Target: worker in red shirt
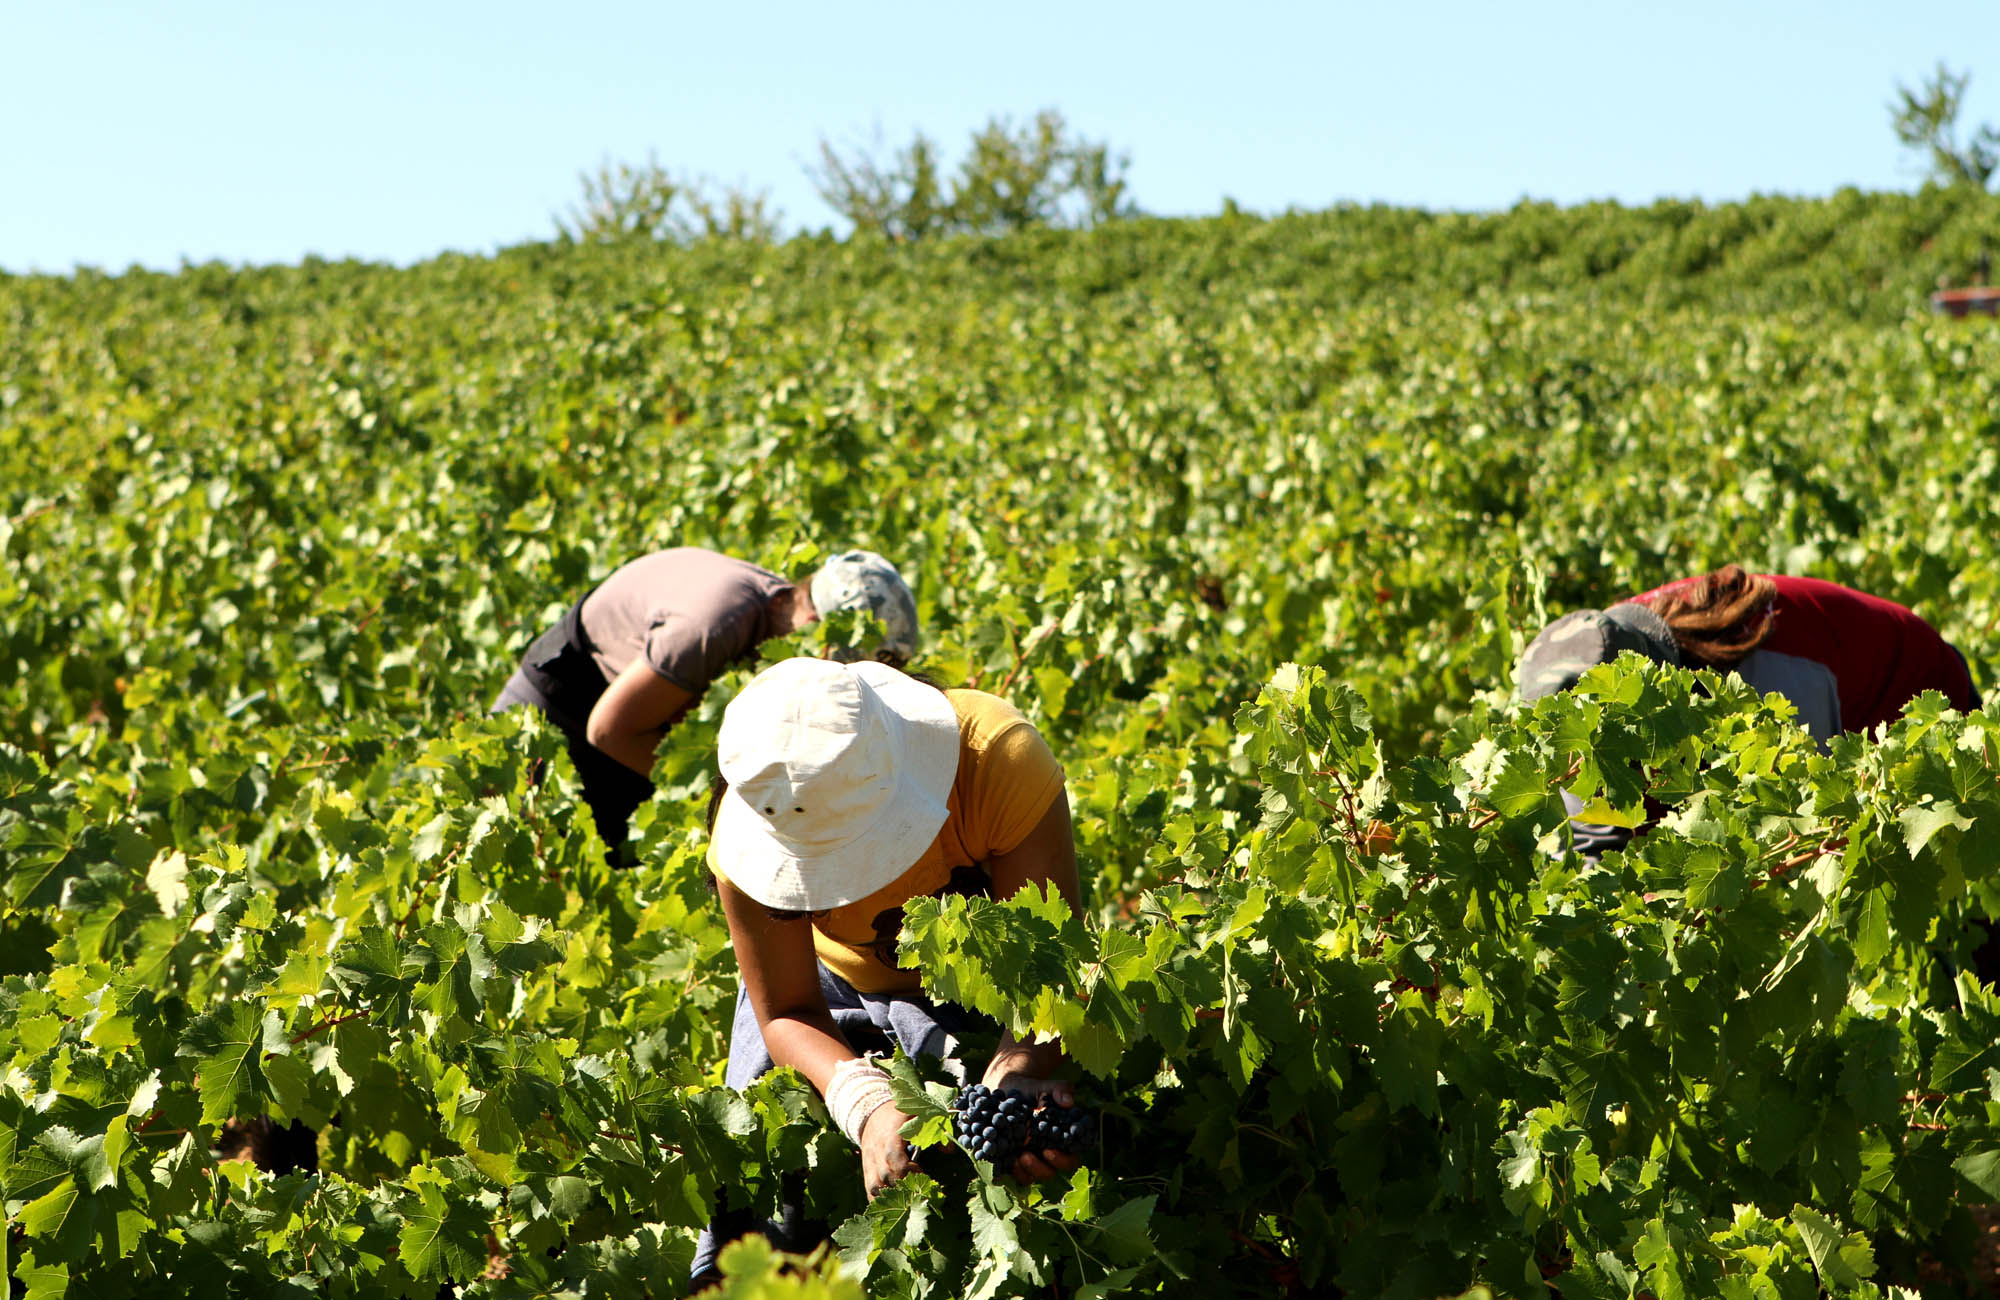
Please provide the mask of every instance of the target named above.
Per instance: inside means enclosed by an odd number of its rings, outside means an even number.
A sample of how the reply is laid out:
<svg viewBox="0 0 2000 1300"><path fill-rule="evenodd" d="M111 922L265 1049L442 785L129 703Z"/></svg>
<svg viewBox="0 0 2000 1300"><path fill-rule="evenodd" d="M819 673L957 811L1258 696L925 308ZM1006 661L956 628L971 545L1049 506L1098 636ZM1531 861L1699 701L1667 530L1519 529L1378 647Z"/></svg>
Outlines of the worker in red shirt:
<svg viewBox="0 0 2000 1300"><path fill-rule="evenodd" d="M1734 564L1656 588L1604 610L1577 610L1553 622L1529 644L1516 670L1522 698L1532 701L1572 686L1586 670L1629 649L1663 663L1733 672L1762 693L1779 693L1796 707L1801 724L1823 745L1843 731L1874 732L1925 690L1939 690L1956 709L1969 712L1982 705L1963 655L1917 614L1893 602L1816 578L1753 574ZM1592 857L1629 840L1630 830L1576 823L1577 849Z"/></svg>

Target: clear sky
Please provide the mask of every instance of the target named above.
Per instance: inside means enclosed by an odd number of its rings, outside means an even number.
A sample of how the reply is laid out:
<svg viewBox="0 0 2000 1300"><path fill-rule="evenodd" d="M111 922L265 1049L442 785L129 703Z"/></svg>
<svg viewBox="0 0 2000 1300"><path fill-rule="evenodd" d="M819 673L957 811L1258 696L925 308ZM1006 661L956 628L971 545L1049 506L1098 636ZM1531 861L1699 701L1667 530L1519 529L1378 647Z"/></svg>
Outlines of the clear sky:
<svg viewBox="0 0 2000 1300"><path fill-rule="evenodd" d="M789 231L838 224L803 172L821 137L903 144L920 127L953 154L988 116L1059 108L1079 134L1126 150L1134 199L1149 213L1214 213L1226 195L1259 212L1371 201L1454 209L1501 209L1522 198L1625 201L1915 187L1921 175L1894 142L1885 107L1898 80L1915 85L1941 59L1974 75L1961 122L2000 122L2000 0L1597 3L1046 3L570 3L257 3L0 0L0 267L10 271L295 261L308 254L408 262L448 249L477 252L552 235L554 214L580 196L579 173L606 158L644 161L769 191Z"/></svg>

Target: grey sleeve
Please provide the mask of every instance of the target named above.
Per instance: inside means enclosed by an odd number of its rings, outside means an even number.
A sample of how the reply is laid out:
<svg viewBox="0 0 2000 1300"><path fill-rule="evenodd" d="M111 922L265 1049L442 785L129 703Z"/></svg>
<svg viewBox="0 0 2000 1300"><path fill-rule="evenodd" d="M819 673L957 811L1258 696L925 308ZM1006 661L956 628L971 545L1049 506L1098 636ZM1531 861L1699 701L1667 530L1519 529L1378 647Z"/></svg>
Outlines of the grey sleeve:
<svg viewBox="0 0 2000 1300"><path fill-rule="evenodd" d="M1777 693L1794 705L1800 722L1823 748L1842 732L1842 721L1837 682L1831 670L1817 661L1758 648L1744 658L1733 672L1761 694Z"/></svg>

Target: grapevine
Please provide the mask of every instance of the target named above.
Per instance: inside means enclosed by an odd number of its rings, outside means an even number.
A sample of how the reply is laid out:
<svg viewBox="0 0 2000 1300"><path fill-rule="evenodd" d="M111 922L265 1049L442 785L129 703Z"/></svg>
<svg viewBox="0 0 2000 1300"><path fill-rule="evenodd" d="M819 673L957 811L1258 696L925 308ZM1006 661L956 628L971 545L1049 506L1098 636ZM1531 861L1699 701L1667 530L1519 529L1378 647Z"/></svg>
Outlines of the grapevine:
<svg viewBox="0 0 2000 1300"><path fill-rule="evenodd" d="M339 263L0 279L0 1246L0 1270L26 1295L678 1296L710 1219L797 1212L831 1239L795 1256L750 1237L723 1256L741 1294L1044 1295L1877 1295L1972 1286L1978 1218L2000 1200L1999 1017L1986 938L2000 911L2000 791L1991 723L1922 699L1885 733L1814 748L1776 707L1723 679L1619 663L1530 708L1508 694L1519 639L1546 615L1727 561L1834 578L1915 606L2000 684L2000 469L1992 434L2000 334L1920 312L1933 280L1974 256L2000 198L1937 188L1920 194L1429 214L1380 208L893 246L806 238L768 247L531 246L398 268ZM529 716L487 713L529 637L624 558L672 543L707 545L792 574L850 543L891 555L918 589L931 677L1005 687L1062 760L1089 904L1082 920L1048 897L923 899L889 938L932 995L1063 1047L1095 1109L1023 1105L971 1141L937 1062L892 1061L916 1167L873 1200L815 1090L783 1071L740 1093L721 1086L738 976L706 875L702 815L720 710L755 665L731 669L669 737L631 835L636 867L610 870L558 736ZM1647 835L1592 868L1567 855L1562 794L1667 810ZM1082 1167L1036 1185L1000 1176L1017 1144L1079 1155ZM287 1132L307 1147L284 1173L241 1157L245 1132ZM766 652L819 652L810 629Z"/></svg>

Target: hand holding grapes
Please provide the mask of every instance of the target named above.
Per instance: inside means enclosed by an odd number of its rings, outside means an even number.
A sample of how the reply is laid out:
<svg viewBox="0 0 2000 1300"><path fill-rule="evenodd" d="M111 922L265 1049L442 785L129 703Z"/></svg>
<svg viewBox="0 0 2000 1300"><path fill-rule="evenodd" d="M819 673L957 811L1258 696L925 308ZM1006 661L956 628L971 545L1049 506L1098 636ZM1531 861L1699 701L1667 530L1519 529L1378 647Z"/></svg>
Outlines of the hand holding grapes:
<svg viewBox="0 0 2000 1300"><path fill-rule="evenodd" d="M1077 1153L1096 1142L1095 1116L1075 1107L1073 1088L1067 1081L1038 1078L1020 1073L1001 1073L989 1068L988 1081L964 1088L956 1102L955 1136L973 1154L1002 1168L1024 1182L1040 1181L1077 1168L1082 1162Z"/></svg>

